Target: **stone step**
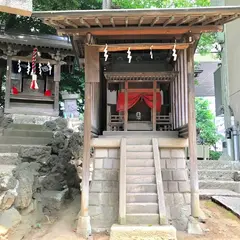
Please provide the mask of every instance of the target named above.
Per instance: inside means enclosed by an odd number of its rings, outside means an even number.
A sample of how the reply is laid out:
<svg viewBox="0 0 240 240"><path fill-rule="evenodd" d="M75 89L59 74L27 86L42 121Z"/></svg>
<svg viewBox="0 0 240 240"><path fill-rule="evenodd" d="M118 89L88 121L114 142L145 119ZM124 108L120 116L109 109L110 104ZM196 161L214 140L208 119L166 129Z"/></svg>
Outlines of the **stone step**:
<svg viewBox="0 0 240 240"><path fill-rule="evenodd" d="M20 137L6 136L2 136L0 139L0 144L13 144L30 145L46 145L50 143L51 143L52 139L51 138L47 138L29 137Z"/></svg>
<svg viewBox="0 0 240 240"><path fill-rule="evenodd" d="M9 128L17 130L29 130L38 131L47 130L45 126L44 125L36 124L20 124L14 123L10 125Z"/></svg>
<svg viewBox="0 0 240 240"><path fill-rule="evenodd" d="M152 152L153 150L153 146L151 145L127 145L127 152Z"/></svg>
<svg viewBox="0 0 240 240"><path fill-rule="evenodd" d="M138 137L140 138L127 138L126 141L127 145L151 145L152 143L152 139L148 138L144 138Z"/></svg>
<svg viewBox="0 0 240 240"><path fill-rule="evenodd" d="M126 212L131 214L138 213L147 213L158 214L159 212L158 204L156 203L127 203L126 206Z"/></svg>
<svg viewBox="0 0 240 240"><path fill-rule="evenodd" d="M18 160L18 153L0 153L0 165L13 165L17 164Z"/></svg>
<svg viewBox="0 0 240 240"><path fill-rule="evenodd" d="M234 170L198 170L199 180L208 180L212 179L217 180L233 180Z"/></svg>
<svg viewBox="0 0 240 240"><path fill-rule="evenodd" d="M127 224L134 224L138 225L140 224L155 225L159 224L160 221L158 220L160 219L159 214L152 214L146 213L148 214L126 214L126 218Z"/></svg>
<svg viewBox="0 0 240 240"><path fill-rule="evenodd" d="M220 169L227 170L240 170L240 162L234 161L228 161L210 160L199 160L198 163L198 169L201 170L222 170ZM188 166L189 168L189 161L187 161Z"/></svg>
<svg viewBox="0 0 240 240"><path fill-rule="evenodd" d="M127 159L153 159L153 152L127 152L126 155Z"/></svg>
<svg viewBox="0 0 240 240"><path fill-rule="evenodd" d="M156 179L155 175L127 175L126 178L126 182L130 184L132 183L133 184L141 183L145 184L143 183L149 184L153 183L154 184L156 183Z"/></svg>
<svg viewBox="0 0 240 240"><path fill-rule="evenodd" d="M42 148L42 147L46 148L46 146L44 145L29 145L13 144L0 144L0 153L18 153L20 149L20 148L24 147L22 148L26 147L28 148L31 147ZM51 148L50 146L49 148Z"/></svg>
<svg viewBox="0 0 240 240"><path fill-rule="evenodd" d="M11 175L13 170L16 168L16 165L0 165L0 177L3 176L7 175Z"/></svg>
<svg viewBox="0 0 240 240"><path fill-rule="evenodd" d="M38 131L34 130L34 131L30 129L28 130L9 129L5 129L3 132L3 136L9 136L26 137L30 137L47 138L52 138L53 136L53 132L51 131L47 131L41 130L43 131Z"/></svg>
<svg viewBox="0 0 240 240"><path fill-rule="evenodd" d="M154 167L154 160L152 159L131 159L126 161L126 166L129 167Z"/></svg>
<svg viewBox="0 0 240 240"><path fill-rule="evenodd" d="M158 197L157 193L128 193L126 197L126 202L129 203L142 203L147 202L158 203Z"/></svg>
<svg viewBox="0 0 240 240"><path fill-rule="evenodd" d="M200 189L199 193L200 195L200 199L211 199L211 197L216 196L234 197L239 197L240 199L240 193L237 193L227 189Z"/></svg>
<svg viewBox="0 0 240 240"><path fill-rule="evenodd" d="M127 167L126 172L127 175L154 175L155 173L155 168L153 167Z"/></svg>
<svg viewBox="0 0 240 240"><path fill-rule="evenodd" d="M127 184L126 188L126 192L129 193L157 193L157 189L156 184Z"/></svg>
<svg viewBox="0 0 240 240"><path fill-rule="evenodd" d="M228 181L205 180L201 180L200 179L199 184L200 189L226 189L240 193L240 182Z"/></svg>

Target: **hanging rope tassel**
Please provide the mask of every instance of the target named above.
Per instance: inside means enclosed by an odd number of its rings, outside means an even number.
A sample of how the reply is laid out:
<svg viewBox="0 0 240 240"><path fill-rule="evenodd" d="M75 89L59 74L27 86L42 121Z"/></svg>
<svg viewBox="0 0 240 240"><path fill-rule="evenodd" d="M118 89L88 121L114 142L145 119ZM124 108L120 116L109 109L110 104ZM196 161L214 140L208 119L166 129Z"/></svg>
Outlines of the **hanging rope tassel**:
<svg viewBox="0 0 240 240"><path fill-rule="evenodd" d="M36 48L34 48L32 56L32 80L30 88L34 90L37 90L38 88L37 80L36 69L36 60L38 49Z"/></svg>

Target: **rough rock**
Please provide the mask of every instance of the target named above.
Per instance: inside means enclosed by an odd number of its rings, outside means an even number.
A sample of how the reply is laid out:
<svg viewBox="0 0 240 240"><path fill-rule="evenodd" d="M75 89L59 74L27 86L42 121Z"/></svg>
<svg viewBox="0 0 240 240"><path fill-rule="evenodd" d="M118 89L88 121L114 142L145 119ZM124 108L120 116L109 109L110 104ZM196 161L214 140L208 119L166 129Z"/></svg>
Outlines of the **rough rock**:
<svg viewBox="0 0 240 240"><path fill-rule="evenodd" d="M234 180L235 181L240 181L240 171L236 171L238 172L234 172L234 178L233 176Z"/></svg>
<svg viewBox="0 0 240 240"><path fill-rule="evenodd" d="M13 123L13 119L9 117L5 117L3 116L1 117L0 118L0 125L2 128L6 128Z"/></svg>
<svg viewBox="0 0 240 240"><path fill-rule="evenodd" d="M34 147L24 147L20 148L19 153L19 157L21 158L22 162L32 162L36 161L44 163L47 162L51 154L51 148L49 147L36 147L32 146Z"/></svg>
<svg viewBox="0 0 240 240"><path fill-rule="evenodd" d="M6 210L10 208L13 204L18 194L17 195L17 190L19 183L20 182L17 182L16 187L13 189L11 189L7 191L1 193L0 196L0 210Z"/></svg>
<svg viewBox="0 0 240 240"><path fill-rule="evenodd" d="M54 154L58 154L59 150L64 148L66 143L65 140L65 135L61 132L55 132L53 137L52 144L52 151Z"/></svg>
<svg viewBox="0 0 240 240"><path fill-rule="evenodd" d="M72 154L75 159L82 158L83 142L83 138L81 134L77 132L75 133L70 137L68 145L68 149L70 150Z"/></svg>
<svg viewBox="0 0 240 240"><path fill-rule="evenodd" d="M57 129L57 125L55 121L46 121L44 124L45 127L52 131L55 131Z"/></svg>
<svg viewBox="0 0 240 240"><path fill-rule="evenodd" d="M14 189L17 183L17 181L11 174L7 174L7 175L0 177L0 191L5 191L9 189Z"/></svg>
<svg viewBox="0 0 240 240"><path fill-rule="evenodd" d="M49 190L56 190L60 191L64 189L64 188L67 184L63 175L64 174L56 173L50 173L49 175L45 176L41 182L41 186L42 185L44 189Z"/></svg>
<svg viewBox="0 0 240 240"><path fill-rule="evenodd" d="M36 170L37 167L38 169L38 164L34 163L21 163L19 167L14 174L15 174L15 176L19 181L19 185L17 189L18 196L16 197L15 202L15 207L18 209L23 209L28 207L31 202L35 189L33 187L35 180L36 182L35 178L38 174Z"/></svg>
<svg viewBox="0 0 240 240"><path fill-rule="evenodd" d="M42 203L43 207L50 211L52 213L56 212L56 211L60 210L65 200L68 190L69 189L66 189L62 191L49 191L47 190L42 192Z"/></svg>
<svg viewBox="0 0 240 240"><path fill-rule="evenodd" d="M21 216L18 211L14 208L10 208L10 209L4 211L0 213L0 234L5 235L11 230L17 226L21 221Z"/></svg>
<svg viewBox="0 0 240 240"><path fill-rule="evenodd" d="M57 130L61 130L62 131L67 128L68 124L66 119L62 118L57 118L55 121L57 128Z"/></svg>
<svg viewBox="0 0 240 240"><path fill-rule="evenodd" d="M37 209L37 200L35 199L33 199L28 207L24 209L21 211L21 215L26 216L24 215L29 215L31 213L36 209Z"/></svg>

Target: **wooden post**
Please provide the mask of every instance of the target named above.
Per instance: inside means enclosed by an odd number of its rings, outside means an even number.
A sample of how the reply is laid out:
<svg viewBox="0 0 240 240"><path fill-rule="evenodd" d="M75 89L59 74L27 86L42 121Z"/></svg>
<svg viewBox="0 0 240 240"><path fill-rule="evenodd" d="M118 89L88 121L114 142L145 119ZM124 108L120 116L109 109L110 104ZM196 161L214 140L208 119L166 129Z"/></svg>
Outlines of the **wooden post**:
<svg viewBox="0 0 240 240"><path fill-rule="evenodd" d="M5 99L5 109L9 109L10 107L10 99L11 87L11 83L12 67L12 54L10 53L8 54L7 55L7 65L6 78L6 82Z"/></svg>
<svg viewBox="0 0 240 240"><path fill-rule="evenodd" d="M199 190L198 177L197 158L197 154L196 133L196 125L195 104L195 95L194 74L194 49L193 47L189 47L188 52L188 126L189 142L189 146L190 168L190 174L191 196L191 215L196 218L199 217L200 206L199 199Z"/></svg>
<svg viewBox="0 0 240 240"><path fill-rule="evenodd" d="M124 131L127 131L128 127L128 81L125 81L125 88L124 92L125 91L124 106Z"/></svg>
<svg viewBox="0 0 240 240"><path fill-rule="evenodd" d="M84 142L82 170L83 175L82 176L82 184L81 203L81 207L80 216L78 222L77 233L84 238L88 238L91 233L90 218L88 213L89 203L89 193L90 161L91 139L91 131L92 123L91 119L92 111L92 83L100 81L99 66L100 68L99 61L99 53L97 48L85 45L85 98L84 121Z"/></svg>
<svg viewBox="0 0 240 240"><path fill-rule="evenodd" d="M54 110L55 112L59 112L59 84L61 76L61 68L60 61L57 61L57 63L54 67L54 81L55 85L54 89L55 87L54 94Z"/></svg>
<svg viewBox="0 0 240 240"><path fill-rule="evenodd" d="M153 112L152 119L153 117L152 121L153 127L153 131L156 131L156 105L157 101L156 96L157 85L157 81L153 81Z"/></svg>

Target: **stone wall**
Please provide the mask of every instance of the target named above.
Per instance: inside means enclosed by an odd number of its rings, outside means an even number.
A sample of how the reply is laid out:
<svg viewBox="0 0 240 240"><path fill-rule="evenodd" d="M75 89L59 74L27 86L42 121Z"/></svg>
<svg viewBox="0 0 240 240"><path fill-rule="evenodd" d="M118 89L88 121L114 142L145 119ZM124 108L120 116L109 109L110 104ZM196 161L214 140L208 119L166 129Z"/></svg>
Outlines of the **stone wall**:
<svg viewBox="0 0 240 240"><path fill-rule="evenodd" d="M102 149L98 148L100 149L95 149L95 153L93 165L94 169L93 173L92 180L90 187L90 192L89 213L91 217L91 224L93 232L102 232L110 229L113 223L117 223L118 219L119 199L119 182L120 154L120 149Z"/></svg>
<svg viewBox="0 0 240 240"><path fill-rule="evenodd" d="M160 149L160 153L162 173L163 183L165 195L165 200L169 222L173 224L178 230L186 230L187 228L188 219L190 215L190 203L191 199L190 192L190 183L188 177L188 168L187 170L185 151L184 149Z"/></svg>
<svg viewBox="0 0 240 240"><path fill-rule="evenodd" d="M115 149L100 148L95 150L93 178L90 187L90 200L89 213L91 217L91 224L93 232L101 232L110 229L113 224L118 222L119 198L119 182L118 180L120 164L120 149ZM167 212L170 224L172 224L179 230L186 230L189 216L190 216L190 183L188 177L188 171L186 164L185 150L183 149L160 149L162 174Z"/></svg>

